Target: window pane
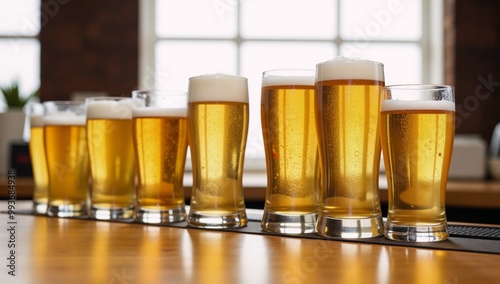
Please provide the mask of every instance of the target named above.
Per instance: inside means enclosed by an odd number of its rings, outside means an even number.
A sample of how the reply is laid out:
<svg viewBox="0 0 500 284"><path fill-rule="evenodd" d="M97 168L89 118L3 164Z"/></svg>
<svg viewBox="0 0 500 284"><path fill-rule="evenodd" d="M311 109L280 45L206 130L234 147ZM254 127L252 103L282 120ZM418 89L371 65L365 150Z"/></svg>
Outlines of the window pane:
<svg viewBox="0 0 500 284"><path fill-rule="evenodd" d="M0 86L10 86L14 81L18 81L21 94L26 95L38 89L40 84L40 45L37 39L5 39L0 41Z"/></svg>
<svg viewBox="0 0 500 284"><path fill-rule="evenodd" d="M190 37L207 38L222 37L227 38L236 36L237 2L233 0L217 0L213 1L199 0L156 0L156 33L158 37L175 37L186 38Z"/></svg>
<svg viewBox="0 0 500 284"><path fill-rule="evenodd" d="M287 38L308 39L312 38L321 39L332 39L336 37L336 1L326 0L310 1L288 0L247 0L241 2L242 7L241 12L241 34L243 38L263 38L267 39L271 38L280 39Z"/></svg>
<svg viewBox="0 0 500 284"><path fill-rule="evenodd" d="M236 45L231 41L170 41L164 40L158 42L156 46L156 53L155 88L162 89L174 89L187 91L188 81L190 77L206 74L215 73L219 73L236 74L237 70L236 65Z"/></svg>
<svg viewBox="0 0 500 284"><path fill-rule="evenodd" d="M0 31L0 35L16 35L33 36L38 35L40 28L40 0L0 0L0 20L1 18Z"/></svg>
<svg viewBox="0 0 500 284"><path fill-rule="evenodd" d="M340 23L340 34L343 39L361 41L365 42L375 39L416 40L420 40L422 33L422 0L397 1L389 0L342 0L341 4Z"/></svg>
<svg viewBox="0 0 500 284"><path fill-rule="evenodd" d="M320 62L327 60L333 57L336 52L335 46L330 43L307 43L285 42L247 42L242 44L241 49L241 56L242 76L248 77L249 83L250 105L250 126L247 144L246 156L250 158L264 158L264 152L260 118L260 106L261 80L262 72L273 69L297 68L308 69L315 69L315 65ZM248 167L252 166L249 163Z"/></svg>
<svg viewBox="0 0 500 284"><path fill-rule="evenodd" d="M386 85L412 83L422 83L422 50L418 44L409 43L405 44L371 43L367 48L359 49L353 44L345 44L341 46L341 54L346 55L345 50L358 50L354 57L378 61L384 64L385 81Z"/></svg>

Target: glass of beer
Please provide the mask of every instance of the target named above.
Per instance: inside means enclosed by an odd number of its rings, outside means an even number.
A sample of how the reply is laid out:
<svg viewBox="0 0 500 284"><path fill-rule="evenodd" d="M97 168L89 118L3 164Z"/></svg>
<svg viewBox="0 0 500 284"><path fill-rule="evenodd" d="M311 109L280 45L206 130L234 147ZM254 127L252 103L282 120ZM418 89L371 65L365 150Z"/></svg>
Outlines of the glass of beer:
<svg viewBox="0 0 500 284"><path fill-rule="evenodd" d="M91 188L91 196L90 217L103 220L120 219L134 219L135 203L135 161L132 130L132 107L142 105L140 100L128 97L93 97L86 99L87 113L87 132L92 181Z"/></svg>
<svg viewBox="0 0 500 284"><path fill-rule="evenodd" d="M352 238L364 238L375 237L383 234L383 223L380 205L378 184L380 160L381 153L379 135L380 99L385 82L383 64L372 61L340 57L318 64L316 70L316 117L321 157L324 174L320 199L320 208L316 230L319 235L327 237Z"/></svg>
<svg viewBox="0 0 500 284"><path fill-rule="evenodd" d="M177 91L138 90L132 92L133 98L144 99L145 105L133 108L133 138L138 170L138 176L136 220L145 223L164 223L182 221L186 219L185 204L185 197L183 181L187 149L187 92Z"/></svg>
<svg viewBox="0 0 500 284"><path fill-rule="evenodd" d="M388 239L413 242L428 242L446 240L448 236L447 224L445 210L445 194L453 146L455 122L455 108L453 87L440 85L399 85L386 87L381 104L381 140L388 185L388 212L385 235Z"/></svg>
<svg viewBox="0 0 500 284"><path fill-rule="evenodd" d="M189 78L188 126L188 139L190 147L193 178L192 194L187 222L190 226L208 228L224 228L245 226L248 222L245 207L242 182L242 175L249 121L249 104L247 79L243 77L221 74L211 74Z"/></svg>
<svg viewBox="0 0 500 284"><path fill-rule="evenodd" d="M287 234L314 233L317 219L319 203L320 183L320 169L314 105L315 99L314 83L315 77L315 70L272 70L263 72L261 100L261 120L266 160L267 176L267 184L265 205L261 227L265 231Z"/></svg>
<svg viewBox="0 0 500 284"><path fill-rule="evenodd" d="M49 182L46 158L44 144L43 125L43 119L44 109L42 103L34 102L27 105L27 118L30 123L30 135L29 146L30 156L33 174L34 187L33 196L33 210L34 214L40 214L44 215L47 213L48 195L48 184Z"/></svg>
<svg viewBox="0 0 500 284"><path fill-rule="evenodd" d="M49 180L47 213L49 216L66 217L87 216L87 203L89 192L89 161L87 148L85 124L85 106L83 102L63 101L49 101L43 103L44 108L43 127L43 132L48 174Z"/></svg>

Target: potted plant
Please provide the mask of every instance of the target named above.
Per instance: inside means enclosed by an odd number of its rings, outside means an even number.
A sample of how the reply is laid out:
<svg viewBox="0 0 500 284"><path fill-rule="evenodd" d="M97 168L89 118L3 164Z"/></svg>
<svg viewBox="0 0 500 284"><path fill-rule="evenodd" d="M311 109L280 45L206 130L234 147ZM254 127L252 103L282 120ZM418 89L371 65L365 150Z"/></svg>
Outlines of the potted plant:
<svg viewBox="0 0 500 284"><path fill-rule="evenodd" d="M26 96L24 96L20 93L18 83L14 82L8 87L1 87L0 90L7 108L0 112L0 175L6 175L8 169L10 158L10 145L15 142L23 141L23 133L25 126L25 116L23 109L27 104L29 102L38 97L38 90Z"/></svg>
<svg viewBox="0 0 500 284"><path fill-rule="evenodd" d="M9 87L0 87L0 91L2 92L5 102L9 110L10 109L12 108L17 109L22 109L27 103L33 99L38 97L38 90L33 92L27 96L23 98L20 93L19 91L19 87L17 82L15 82Z"/></svg>

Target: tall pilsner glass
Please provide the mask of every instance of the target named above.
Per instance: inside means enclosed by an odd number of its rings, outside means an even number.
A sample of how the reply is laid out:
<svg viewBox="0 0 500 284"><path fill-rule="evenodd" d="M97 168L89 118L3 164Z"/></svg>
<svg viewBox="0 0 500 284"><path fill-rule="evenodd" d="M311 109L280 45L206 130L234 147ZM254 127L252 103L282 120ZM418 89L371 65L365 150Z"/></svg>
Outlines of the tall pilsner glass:
<svg viewBox="0 0 500 284"><path fill-rule="evenodd" d="M85 106L83 102L63 101L49 101L43 103L44 107L44 142L49 178L48 201L47 213L49 216L66 217L87 216L87 204L89 192L89 162L86 139L85 122Z"/></svg>
<svg viewBox="0 0 500 284"><path fill-rule="evenodd" d="M123 97L95 97L86 99L87 111L87 133L92 180L91 189L91 200L90 217L97 219L130 219L134 217L135 203L135 161L132 130L132 107L141 105L141 101L136 99Z"/></svg>
<svg viewBox="0 0 500 284"><path fill-rule="evenodd" d="M384 77L383 64L367 60L351 59L341 57L317 65L316 74L316 114L324 179L317 225L317 233L322 236L329 237L352 238L365 238L378 236L383 233L383 225L380 205L378 184L380 160L379 120L380 110L380 99L385 80Z"/></svg>
<svg viewBox="0 0 500 284"><path fill-rule="evenodd" d="M44 109L42 103L34 102L28 104L27 118L30 122L30 135L29 146L33 175L34 184L33 199L33 212L36 214L41 214L45 215L47 213L48 195L48 184L49 182L47 166L46 153L45 155L43 120Z"/></svg>
<svg viewBox="0 0 500 284"><path fill-rule="evenodd" d="M242 77L220 74L213 74L189 78L188 131L188 139L190 147L192 161L193 181L190 209L187 221L190 226L209 228L244 227L248 222L245 209L242 181L243 164L249 123L249 107L247 79Z"/></svg>
<svg viewBox="0 0 500 284"><path fill-rule="evenodd" d="M318 200L320 189L320 178L319 157L314 108L315 97L314 84L315 70L272 70L263 72L261 100L261 119L266 158L267 178L267 184L265 206L261 226L263 230L279 233L290 234L310 233L315 232L315 227L318 211Z"/></svg>
<svg viewBox="0 0 500 284"><path fill-rule="evenodd" d="M187 149L187 93L179 91L140 90L132 92L133 98L145 99L145 106L133 107L133 123L134 145L137 160L138 176L136 220L146 223L164 223L182 221L186 219L185 204L185 197L183 181Z"/></svg>
<svg viewBox="0 0 500 284"><path fill-rule="evenodd" d="M402 241L417 242L426 242L446 240L448 236L445 209L445 193L453 146L455 122L455 113L454 92L452 86L428 85L401 85L386 87L381 108L381 139L388 184L388 212L385 235L389 239Z"/></svg>

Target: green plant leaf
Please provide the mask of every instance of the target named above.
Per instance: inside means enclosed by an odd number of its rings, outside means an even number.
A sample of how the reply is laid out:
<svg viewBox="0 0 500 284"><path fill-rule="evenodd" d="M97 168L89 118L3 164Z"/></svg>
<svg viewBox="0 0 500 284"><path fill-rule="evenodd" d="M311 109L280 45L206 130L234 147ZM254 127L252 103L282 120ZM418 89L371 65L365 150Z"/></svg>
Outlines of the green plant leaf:
<svg viewBox="0 0 500 284"><path fill-rule="evenodd" d="M32 99L39 96L39 89L30 94L25 98L22 98L22 97L19 91L19 87L17 82L13 82L10 87L1 87L0 89L3 94L6 103L9 108L21 108L25 105Z"/></svg>

